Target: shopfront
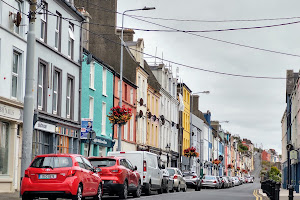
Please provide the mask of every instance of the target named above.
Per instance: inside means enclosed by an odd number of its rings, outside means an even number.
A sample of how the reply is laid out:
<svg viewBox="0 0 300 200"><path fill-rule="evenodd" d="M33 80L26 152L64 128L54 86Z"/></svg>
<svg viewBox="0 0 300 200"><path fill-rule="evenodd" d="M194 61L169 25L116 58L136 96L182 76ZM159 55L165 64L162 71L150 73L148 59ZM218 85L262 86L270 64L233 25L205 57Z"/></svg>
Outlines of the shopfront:
<svg viewBox="0 0 300 200"><path fill-rule="evenodd" d="M114 143L111 139L100 136L96 136L96 138L92 140L91 139L90 154L89 156L106 156L109 151L111 151L114 145ZM89 140L87 139L81 139L81 144L82 142L81 149L82 147L81 153L82 151L84 156L88 156L88 154Z"/></svg>
<svg viewBox="0 0 300 200"><path fill-rule="evenodd" d="M13 192L19 189L20 181L21 147L22 124L23 116L23 107L21 103L18 103L1 97L0 100L0 193L7 192Z"/></svg>
<svg viewBox="0 0 300 200"><path fill-rule="evenodd" d="M78 153L79 139L79 134L78 129L71 128L61 124L52 124L48 122L41 121L37 121L34 126L33 139L33 151L32 153L33 157L37 155L43 154L56 153Z"/></svg>

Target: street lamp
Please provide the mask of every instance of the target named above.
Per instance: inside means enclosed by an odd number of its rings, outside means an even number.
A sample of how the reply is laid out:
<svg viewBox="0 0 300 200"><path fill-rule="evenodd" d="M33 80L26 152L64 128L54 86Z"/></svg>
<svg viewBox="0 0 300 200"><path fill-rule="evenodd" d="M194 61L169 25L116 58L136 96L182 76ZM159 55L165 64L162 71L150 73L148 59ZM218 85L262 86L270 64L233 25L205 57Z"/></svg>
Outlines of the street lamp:
<svg viewBox="0 0 300 200"><path fill-rule="evenodd" d="M123 67L123 47L125 44L124 40L123 42L124 26L124 16L126 12L130 12L144 10L153 10L156 8L154 7L146 7L145 5L145 7L141 9L137 9L125 10L122 14L122 21L121 38L121 48L120 65L120 77L119 88L120 86L119 95L119 106L122 107L122 91ZM118 137L118 146L117 151L121 151L121 124L119 124Z"/></svg>
<svg viewBox="0 0 300 200"><path fill-rule="evenodd" d="M167 167L169 167L169 158L170 146L168 143L167 146L165 148L167 152Z"/></svg>

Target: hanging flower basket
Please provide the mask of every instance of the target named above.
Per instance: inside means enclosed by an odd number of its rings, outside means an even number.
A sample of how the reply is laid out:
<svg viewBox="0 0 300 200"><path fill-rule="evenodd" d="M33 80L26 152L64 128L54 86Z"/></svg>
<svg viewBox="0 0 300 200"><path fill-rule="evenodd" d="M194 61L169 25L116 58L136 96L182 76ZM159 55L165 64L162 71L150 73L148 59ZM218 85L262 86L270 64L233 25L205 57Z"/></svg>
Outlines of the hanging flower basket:
<svg viewBox="0 0 300 200"><path fill-rule="evenodd" d="M240 171L240 167L237 167L237 170Z"/></svg>
<svg viewBox="0 0 300 200"><path fill-rule="evenodd" d="M232 164L228 164L227 167L228 168L233 168L233 165Z"/></svg>
<svg viewBox="0 0 300 200"><path fill-rule="evenodd" d="M196 152L196 148L195 147L191 147L184 150L184 156L189 157L197 157L200 155L198 154L200 153Z"/></svg>
<svg viewBox="0 0 300 200"><path fill-rule="evenodd" d="M131 119L132 115L132 110L129 108L125 108L125 106L122 106L122 108L118 106L111 108L108 116L107 116L109 119L111 124L116 125L114 124L119 124L123 125L125 124Z"/></svg>
<svg viewBox="0 0 300 200"><path fill-rule="evenodd" d="M218 165L222 162L221 161L217 159L216 159L211 163Z"/></svg>

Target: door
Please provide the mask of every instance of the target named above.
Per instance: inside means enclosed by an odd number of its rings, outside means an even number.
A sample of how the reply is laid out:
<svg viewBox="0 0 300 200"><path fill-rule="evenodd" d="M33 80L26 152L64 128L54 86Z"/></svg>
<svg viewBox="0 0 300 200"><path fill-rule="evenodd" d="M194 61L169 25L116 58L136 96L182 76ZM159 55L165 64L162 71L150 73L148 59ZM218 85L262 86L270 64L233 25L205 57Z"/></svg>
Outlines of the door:
<svg viewBox="0 0 300 200"><path fill-rule="evenodd" d="M180 181L179 180L180 184L180 188L184 188L185 183L185 179L184 181L182 173L178 168L177 171L178 177Z"/></svg>
<svg viewBox="0 0 300 200"><path fill-rule="evenodd" d="M129 177L130 181L128 182L130 182L130 186L132 187L136 187L138 184L137 180L135 179L137 179L134 170L133 172L134 168L130 161L126 159L127 164L129 168L128 167L129 171Z"/></svg>
<svg viewBox="0 0 300 200"><path fill-rule="evenodd" d="M99 178L94 171L94 168L90 162L86 158L82 157L83 160L85 164L85 166L87 170L89 175L89 179L90 191L92 195L96 195L97 193L99 182Z"/></svg>
<svg viewBox="0 0 300 200"><path fill-rule="evenodd" d="M127 177L128 185L129 186L133 185L132 184L132 181L130 175L131 169L130 171L129 166L126 160L127 159L121 159L120 161L120 165L123 171L124 179L123 178L124 182Z"/></svg>
<svg viewBox="0 0 300 200"><path fill-rule="evenodd" d="M83 161L81 156L75 158L76 160L76 161L81 169L81 180L83 184L83 196L89 196L91 193L91 184L89 180L90 178L89 170L87 170L84 162Z"/></svg>

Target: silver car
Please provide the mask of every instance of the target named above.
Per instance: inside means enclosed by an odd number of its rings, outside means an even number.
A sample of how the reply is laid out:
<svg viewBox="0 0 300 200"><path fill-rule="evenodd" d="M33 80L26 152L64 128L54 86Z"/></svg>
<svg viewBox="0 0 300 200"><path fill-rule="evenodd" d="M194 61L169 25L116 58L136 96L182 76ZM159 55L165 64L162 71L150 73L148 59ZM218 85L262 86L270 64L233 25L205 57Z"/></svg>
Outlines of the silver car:
<svg viewBox="0 0 300 200"><path fill-rule="evenodd" d="M201 190L201 179L195 172L187 171L188 172L183 172L183 177L186 182L188 188L194 188L196 192Z"/></svg>
<svg viewBox="0 0 300 200"><path fill-rule="evenodd" d="M186 182L183 177L182 172L177 168L167 168L167 170L169 174L169 176L173 176L173 186L174 188L178 193L181 189L184 192L186 192L187 188Z"/></svg>
<svg viewBox="0 0 300 200"><path fill-rule="evenodd" d="M215 176L205 175L202 180L202 187L216 188L220 188L221 186L221 185L217 177Z"/></svg>

